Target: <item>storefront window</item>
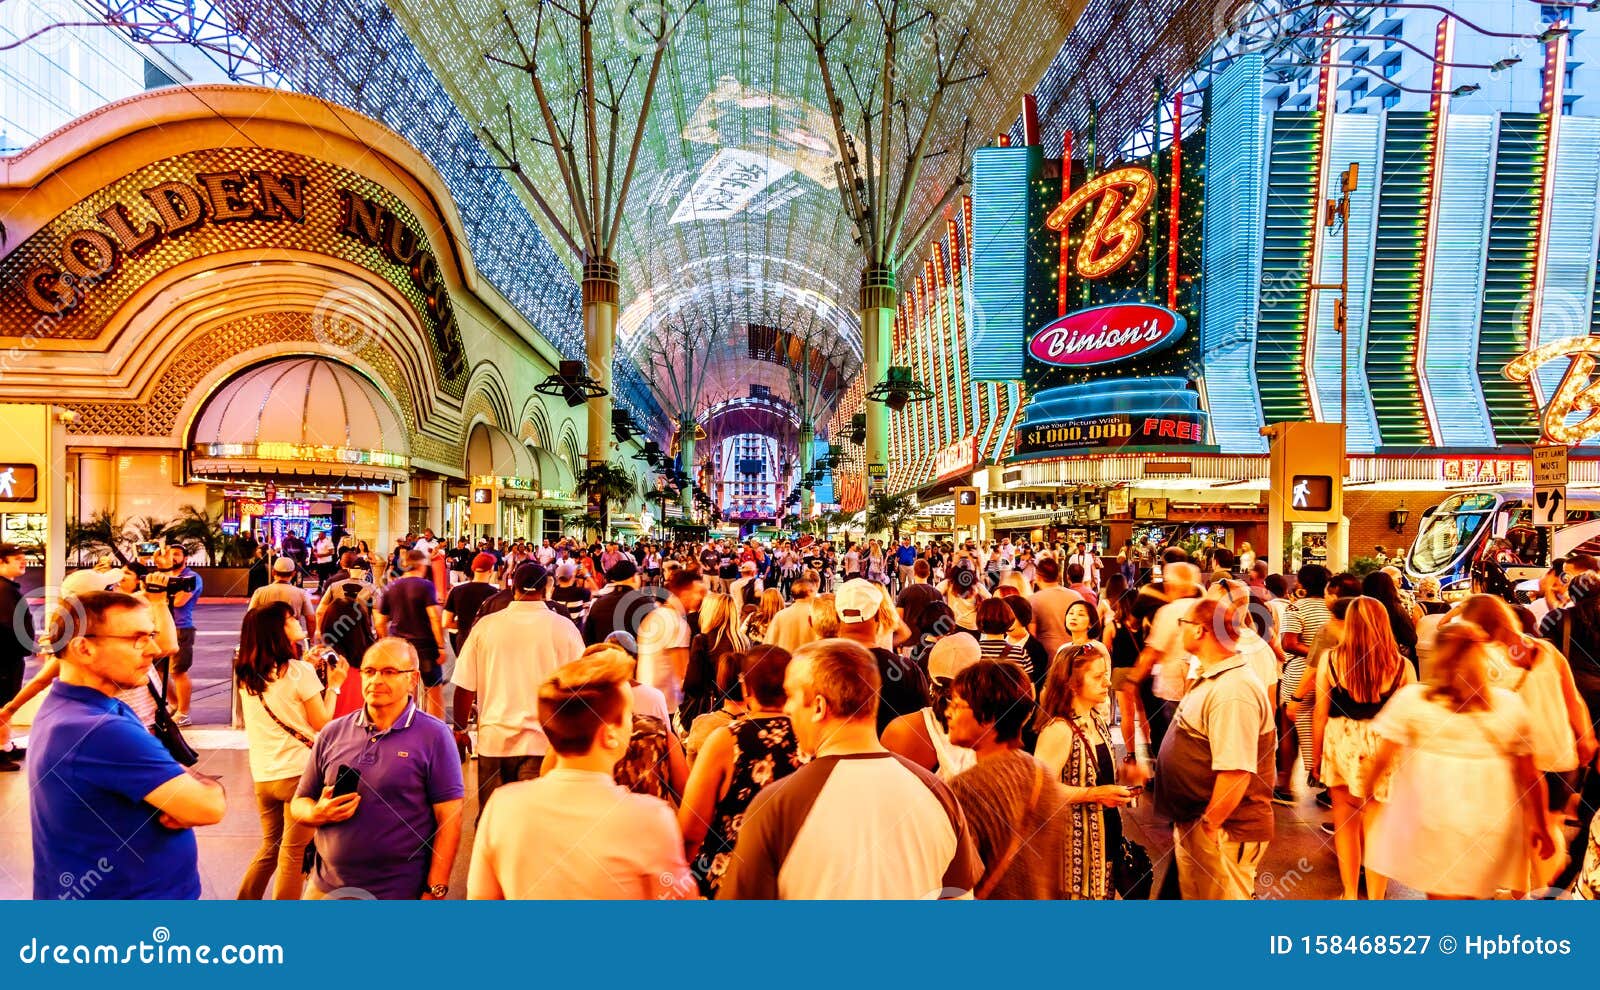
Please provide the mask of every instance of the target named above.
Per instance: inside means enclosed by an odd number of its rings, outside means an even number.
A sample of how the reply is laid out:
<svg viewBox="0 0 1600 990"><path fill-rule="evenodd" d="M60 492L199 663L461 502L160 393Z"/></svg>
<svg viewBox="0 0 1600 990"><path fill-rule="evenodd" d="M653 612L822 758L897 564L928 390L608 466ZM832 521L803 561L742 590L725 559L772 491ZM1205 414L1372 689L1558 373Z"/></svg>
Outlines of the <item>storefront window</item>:
<svg viewBox="0 0 1600 990"><path fill-rule="evenodd" d="M28 551L30 563L38 562L34 559L46 544L48 529L48 517L44 514L14 513L0 514L0 541L22 547Z"/></svg>

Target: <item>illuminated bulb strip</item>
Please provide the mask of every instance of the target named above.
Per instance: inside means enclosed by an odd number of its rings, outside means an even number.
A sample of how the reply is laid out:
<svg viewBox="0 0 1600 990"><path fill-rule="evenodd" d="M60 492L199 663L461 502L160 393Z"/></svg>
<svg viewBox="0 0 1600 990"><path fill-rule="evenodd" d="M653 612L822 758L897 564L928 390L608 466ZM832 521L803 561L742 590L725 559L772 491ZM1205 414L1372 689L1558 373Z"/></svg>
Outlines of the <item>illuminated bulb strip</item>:
<svg viewBox="0 0 1600 990"><path fill-rule="evenodd" d="M1155 194L1155 178L1146 168L1127 167L1110 171L1095 177L1073 192L1046 217L1046 226L1053 230L1064 231L1071 220L1083 207L1097 199L1101 200L1076 254L1075 269L1085 279L1098 279L1110 274L1130 261L1145 237L1140 219L1149 208Z"/></svg>
<svg viewBox="0 0 1600 990"><path fill-rule="evenodd" d="M1450 61L1453 54L1454 18L1443 15L1436 30L1433 82L1432 109L1433 144L1429 167L1429 190L1422 243L1420 249L1422 266L1417 303L1416 341L1414 355L1415 374L1422 396L1426 419L1425 426L1434 446L1443 443L1426 368L1427 338L1433 277L1433 249L1437 233L1442 185L1441 179L1449 104L1448 90L1451 83Z"/></svg>
<svg viewBox="0 0 1600 990"><path fill-rule="evenodd" d="M1064 225L1061 234L1058 265L1058 317L1066 315L1069 309L1068 288L1070 265L1070 236ZM1061 188L1063 204L1070 195L1073 160L1073 133L1069 130L1063 135L1063 148Z"/></svg>
<svg viewBox="0 0 1600 990"><path fill-rule="evenodd" d="M1312 206L1311 244L1307 270L1310 282L1320 282L1324 234L1323 198L1328 190L1329 180L1328 149L1332 139L1332 126L1335 106L1334 89L1336 78L1333 68L1333 37L1338 18L1330 16L1326 22L1319 76L1318 109L1318 134L1314 156L1314 171L1317 177ZM1320 421L1324 420L1314 366L1314 346L1302 345L1302 375L1313 418ZM1307 290L1304 341L1315 342L1318 308L1318 290ZM1348 341L1341 339L1340 347L1348 347Z"/></svg>
<svg viewBox="0 0 1600 990"><path fill-rule="evenodd" d="M1528 348L1538 348L1542 319L1543 299L1547 283L1550 225L1562 104L1561 96L1567 59L1567 35L1561 34L1546 43L1542 111L1545 116L1546 138L1542 165L1541 184L1533 262L1533 283L1527 311ZM1537 376L1529 376L1528 383L1535 408L1543 405L1542 388Z"/></svg>
<svg viewBox="0 0 1600 990"><path fill-rule="evenodd" d="M1535 372L1541 364L1563 357L1570 357L1570 364L1553 397L1543 412L1541 422L1544 437L1556 443L1576 444L1600 434L1600 383L1592 380L1600 351L1600 337L1582 336L1557 340L1535 348L1509 362L1502 372L1507 379L1517 382L1531 382L1537 379ZM1590 413L1578 423L1569 425L1566 421L1570 414L1583 412Z"/></svg>

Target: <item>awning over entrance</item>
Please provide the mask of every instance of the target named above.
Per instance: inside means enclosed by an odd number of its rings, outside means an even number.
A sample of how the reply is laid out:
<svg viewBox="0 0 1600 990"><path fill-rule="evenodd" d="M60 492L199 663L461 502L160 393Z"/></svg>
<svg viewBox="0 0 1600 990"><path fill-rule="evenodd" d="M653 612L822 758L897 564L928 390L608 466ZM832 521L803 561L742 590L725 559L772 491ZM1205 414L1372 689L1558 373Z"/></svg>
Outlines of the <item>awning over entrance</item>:
<svg viewBox="0 0 1600 990"><path fill-rule="evenodd" d="M354 479L401 481L409 477L408 441L401 419L378 387L353 369L326 359L303 357L275 361L249 369L223 385L203 406L192 435L190 472L198 478L270 477L284 475L333 480Z"/></svg>
<svg viewBox="0 0 1600 990"><path fill-rule="evenodd" d="M527 448L504 430L486 423L479 423L473 427L468 441L466 461L467 473L472 480L493 478L500 491L500 498L534 499L538 497L539 470Z"/></svg>
<svg viewBox="0 0 1600 990"><path fill-rule="evenodd" d="M576 482L571 470L559 457L541 448L531 447L524 448L531 454L537 467L536 477L544 499L552 502L575 503L579 502Z"/></svg>

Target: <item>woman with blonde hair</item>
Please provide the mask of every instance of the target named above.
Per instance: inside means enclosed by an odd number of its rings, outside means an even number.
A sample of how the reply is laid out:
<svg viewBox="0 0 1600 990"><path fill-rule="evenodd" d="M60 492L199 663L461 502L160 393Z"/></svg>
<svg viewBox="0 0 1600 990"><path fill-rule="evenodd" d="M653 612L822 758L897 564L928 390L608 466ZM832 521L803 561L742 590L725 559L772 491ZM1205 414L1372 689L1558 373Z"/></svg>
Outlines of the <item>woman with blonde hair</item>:
<svg viewBox="0 0 1600 990"><path fill-rule="evenodd" d="M1345 899L1357 899L1366 842L1381 806L1388 798L1393 772L1368 781L1366 772L1380 745L1371 723L1392 695L1416 678L1393 637L1387 610L1375 599L1359 596L1348 606L1342 639L1327 661L1318 666L1312 729L1312 766L1328 788L1332 803L1335 849ZM1370 900L1383 900L1388 880L1368 869L1367 894Z"/></svg>
<svg viewBox="0 0 1600 990"><path fill-rule="evenodd" d="M1500 890L1525 891L1532 861L1555 851L1544 817L1545 788L1533 762L1533 730L1527 706L1514 693L1492 685L1487 670L1490 636L1476 623L1455 620L1441 628L1427 682L1403 686L1375 718L1372 728L1381 743L1366 767L1366 792L1394 768L1388 799L1377 819L1366 857L1372 871L1427 893L1430 899L1491 898Z"/></svg>
<svg viewBox="0 0 1600 990"><path fill-rule="evenodd" d="M830 592L811 597L811 625L819 638L833 638L837 636L840 624L834 594Z"/></svg>
<svg viewBox="0 0 1600 990"><path fill-rule="evenodd" d="M755 609L746 616L744 623L744 632L750 642L757 643L764 640L767 630L773 618L785 605L782 593L776 588L769 588L763 591Z"/></svg>
<svg viewBox="0 0 1600 990"><path fill-rule="evenodd" d="M1481 626L1492 641L1487 664L1490 682L1514 693L1527 705L1533 725L1532 756L1535 767L1544 778L1548 793L1547 824L1553 837L1560 837L1579 775L1578 769L1592 764L1598 747L1588 707L1577 689L1569 662L1553 644L1524 633L1533 620L1525 605L1514 608L1495 595L1474 595L1461 604L1458 617ZM1550 886L1564 866L1567 858L1564 847L1554 859L1538 862L1529 890Z"/></svg>
<svg viewBox="0 0 1600 990"><path fill-rule="evenodd" d="M692 638L683 684L683 697L678 711L685 731L698 716L714 710L721 703L716 697L716 674L720 660L724 655L745 651L751 645L742 628L738 606L730 595L717 592L707 592L699 609L699 633Z"/></svg>

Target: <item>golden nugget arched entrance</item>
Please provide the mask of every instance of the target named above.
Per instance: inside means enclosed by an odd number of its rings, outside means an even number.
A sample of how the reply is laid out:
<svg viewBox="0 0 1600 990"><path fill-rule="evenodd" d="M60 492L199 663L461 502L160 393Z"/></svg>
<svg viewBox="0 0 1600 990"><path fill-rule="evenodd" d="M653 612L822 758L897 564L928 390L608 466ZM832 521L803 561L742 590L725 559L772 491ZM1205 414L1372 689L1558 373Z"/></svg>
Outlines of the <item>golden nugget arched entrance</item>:
<svg viewBox="0 0 1600 990"><path fill-rule="evenodd" d="M290 532L309 542L314 533L340 527L360 534L375 533L387 500L411 474L406 432L392 402L376 384L346 365L319 357L292 357L254 366L226 382L205 402L195 422L187 452L189 481L206 484L210 501L221 498L225 528L260 536L276 547Z"/></svg>

